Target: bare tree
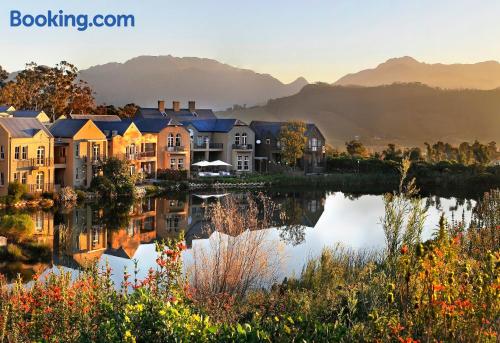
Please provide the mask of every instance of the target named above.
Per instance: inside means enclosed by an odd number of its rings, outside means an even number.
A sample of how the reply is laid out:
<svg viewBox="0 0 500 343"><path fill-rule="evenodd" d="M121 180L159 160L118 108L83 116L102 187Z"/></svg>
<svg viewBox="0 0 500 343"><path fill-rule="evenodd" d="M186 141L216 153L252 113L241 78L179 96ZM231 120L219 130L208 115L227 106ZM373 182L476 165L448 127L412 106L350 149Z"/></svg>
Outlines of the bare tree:
<svg viewBox="0 0 500 343"><path fill-rule="evenodd" d="M269 286L278 279L283 257L281 246L278 240L274 240L269 237L269 229L274 226L279 215L277 207L266 197L262 195L254 197L247 195L245 207L241 205L235 197L229 196L209 206L206 212L206 223L204 228L210 235L208 247L194 247L193 252L194 260L191 279L197 297L204 298L224 294L236 297L242 297L251 289Z"/></svg>

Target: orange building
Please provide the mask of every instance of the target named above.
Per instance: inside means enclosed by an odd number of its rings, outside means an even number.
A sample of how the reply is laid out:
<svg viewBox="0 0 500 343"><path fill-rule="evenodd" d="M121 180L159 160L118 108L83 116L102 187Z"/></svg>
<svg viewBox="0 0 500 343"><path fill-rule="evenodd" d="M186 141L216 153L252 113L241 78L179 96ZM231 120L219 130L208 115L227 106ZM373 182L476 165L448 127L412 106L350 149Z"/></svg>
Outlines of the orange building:
<svg viewBox="0 0 500 343"><path fill-rule="evenodd" d="M156 140L155 148L156 152L157 170L167 169L176 170L186 170L189 174L190 166L190 138L189 131L180 123L172 119L166 118L158 119L136 119L134 122L141 132L144 137L148 137L152 140Z"/></svg>
<svg viewBox="0 0 500 343"><path fill-rule="evenodd" d="M67 186L75 188L84 187L89 187L93 177L97 174L99 165L108 157L108 150L107 137L95 124L92 120L82 119L64 119L56 121L50 128L50 131L55 138L54 152L55 160L55 181L56 189Z"/></svg>
<svg viewBox="0 0 500 343"><path fill-rule="evenodd" d="M53 190L54 172L54 161L53 157L54 139L52 135L46 127L36 119L32 118L22 118L2 117L0 120L0 195L6 195L8 191L8 184L17 181L26 185L28 191L32 193L39 193Z"/></svg>

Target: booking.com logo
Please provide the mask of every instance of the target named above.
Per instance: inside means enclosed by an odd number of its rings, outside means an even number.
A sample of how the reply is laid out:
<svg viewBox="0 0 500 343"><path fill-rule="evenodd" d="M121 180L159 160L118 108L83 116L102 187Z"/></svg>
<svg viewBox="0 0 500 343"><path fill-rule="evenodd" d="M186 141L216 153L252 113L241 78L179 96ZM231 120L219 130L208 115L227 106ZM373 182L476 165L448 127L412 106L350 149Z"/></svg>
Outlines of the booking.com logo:
<svg viewBox="0 0 500 343"><path fill-rule="evenodd" d="M63 10L61 10L54 12L50 10L45 14L31 15L33 14L24 14L18 10L12 10L10 13L10 27L33 27L66 28L75 28L79 31L85 31L90 28L95 27L99 28L104 27L135 27L135 19L134 15L116 14L109 14L105 15L101 14L92 15L84 14L65 14Z"/></svg>

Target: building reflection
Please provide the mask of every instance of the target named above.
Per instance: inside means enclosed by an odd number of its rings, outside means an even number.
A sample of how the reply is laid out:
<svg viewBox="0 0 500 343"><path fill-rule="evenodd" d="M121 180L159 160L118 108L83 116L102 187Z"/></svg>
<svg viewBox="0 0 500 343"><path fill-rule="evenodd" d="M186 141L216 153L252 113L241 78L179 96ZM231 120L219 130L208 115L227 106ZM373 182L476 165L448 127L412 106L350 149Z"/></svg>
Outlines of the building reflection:
<svg viewBox="0 0 500 343"><path fill-rule="evenodd" d="M163 240L174 239L183 233L188 248L191 248L193 240L209 238L204 229L206 221L205 212L208 204L228 195L226 194L198 194L178 193L156 198L144 198L123 209L127 213L120 213L105 207L85 206L59 212L54 216L46 212L47 217L53 216L51 224L44 216L36 221L44 224L39 234L40 239L52 242L54 251L54 263L72 268L85 267L106 255L132 260L141 244L149 244ZM287 225L314 226L323 211L325 194L321 193L307 195L289 192L272 194L272 198L282 211L286 211ZM231 194L243 209L247 206L247 193ZM118 226L112 220L121 216L126 220Z"/></svg>

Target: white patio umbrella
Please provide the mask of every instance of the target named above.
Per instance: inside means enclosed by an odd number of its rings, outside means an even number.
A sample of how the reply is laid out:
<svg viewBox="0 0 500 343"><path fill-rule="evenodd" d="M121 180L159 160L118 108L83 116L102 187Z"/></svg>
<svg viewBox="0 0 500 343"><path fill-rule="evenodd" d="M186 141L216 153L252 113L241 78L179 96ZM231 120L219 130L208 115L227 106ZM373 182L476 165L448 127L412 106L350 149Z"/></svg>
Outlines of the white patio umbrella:
<svg viewBox="0 0 500 343"><path fill-rule="evenodd" d="M233 166L230 164L220 160L215 160L217 161L208 162L210 166Z"/></svg>
<svg viewBox="0 0 500 343"><path fill-rule="evenodd" d="M201 161L199 162L193 163L192 166L203 167L211 166L210 162L206 161Z"/></svg>

